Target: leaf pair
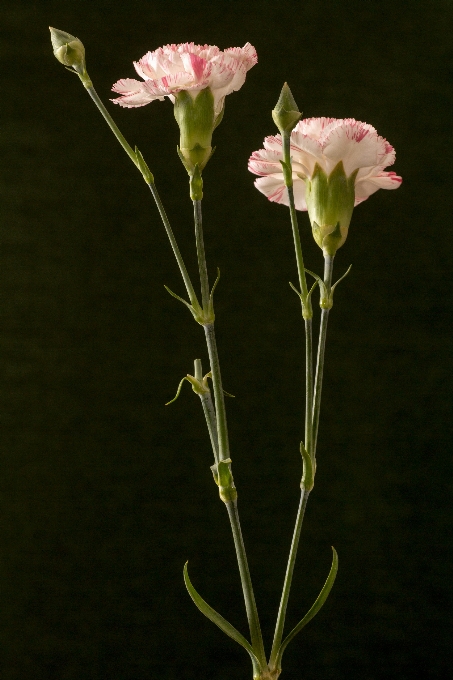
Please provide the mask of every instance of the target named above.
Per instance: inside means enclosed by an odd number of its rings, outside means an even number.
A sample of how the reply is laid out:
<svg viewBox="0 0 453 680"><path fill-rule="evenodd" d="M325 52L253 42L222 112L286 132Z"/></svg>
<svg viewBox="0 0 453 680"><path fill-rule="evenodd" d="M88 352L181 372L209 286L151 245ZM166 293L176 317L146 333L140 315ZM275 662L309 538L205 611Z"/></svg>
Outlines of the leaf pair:
<svg viewBox="0 0 453 680"><path fill-rule="evenodd" d="M196 591L190 580L186 563L184 567L184 578L185 584L190 596L195 604L202 613L225 633L239 644L247 651L251 658L254 671L254 678L260 678L265 670L262 666L251 645L245 637L225 619L211 607L204 600ZM281 645L274 663L274 668L269 669L271 673L275 669L280 669L282 656L288 644L319 611L322 607L326 600L334 583L338 569L338 556L336 551L332 546L333 556L332 563L330 571L326 581L318 597L313 605L307 613L286 637Z"/></svg>

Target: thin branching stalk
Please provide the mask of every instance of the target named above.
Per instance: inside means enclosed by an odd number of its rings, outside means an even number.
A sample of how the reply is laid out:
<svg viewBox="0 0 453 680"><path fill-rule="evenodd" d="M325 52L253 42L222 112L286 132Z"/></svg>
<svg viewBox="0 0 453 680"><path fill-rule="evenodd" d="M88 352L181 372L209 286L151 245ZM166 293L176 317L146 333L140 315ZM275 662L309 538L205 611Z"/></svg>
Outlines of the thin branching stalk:
<svg viewBox="0 0 453 680"><path fill-rule="evenodd" d="M316 454L317 439L319 424L322 388L327 327L330 310L328 308L321 311L321 316L317 358L313 410L313 458ZM326 295L330 297L334 257L325 253L324 280L326 291Z"/></svg>

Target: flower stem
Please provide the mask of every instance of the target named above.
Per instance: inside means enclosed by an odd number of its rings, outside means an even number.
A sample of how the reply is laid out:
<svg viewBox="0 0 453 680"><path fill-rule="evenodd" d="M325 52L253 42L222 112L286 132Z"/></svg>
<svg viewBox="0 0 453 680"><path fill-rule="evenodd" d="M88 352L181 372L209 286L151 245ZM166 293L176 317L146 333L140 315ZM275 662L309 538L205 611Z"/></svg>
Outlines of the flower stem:
<svg viewBox="0 0 453 680"><path fill-rule="evenodd" d="M156 187L154 183L148 184L158 209L178 265L188 294L191 304L198 304L197 297L183 259L179 249L169 221Z"/></svg>
<svg viewBox="0 0 453 680"><path fill-rule="evenodd" d="M246 610L249 625L252 647L263 668L266 668L266 660L260 625L254 594L246 553L241 530L237 505L237 500L225 503L229 517L235 546Z"/></svg>
<svg viewBox="0 0 453 680"><path fill-rule="evenodd" d="M191 304L197 303L197 298L186 267L179 249L161 200L154 182L146 181L149 187L157 206L168 237L179 267ZM140 165L137 158L137 155L122 134L96 92L88 75L81 79L91 98L94 102L117 139L136 167L140 170Z"/></svg>
<svg viewBox="0 0 453 680"><path fill-rule="evenodd" d="M317 437L319 424L323 375L327 327L330 309L322 309L321 314L320 328L318 344L318 348L316 372L313 408L313 447L312 456L315 457L316 453ZM324 274L324 281L326 288L326 295L330 296L334 256L324 254L325 259Z"/></svg>
<svg viewBox="0 0 453 680"><path fill-rule="evenodd" d="M136 155L134 151L130 146L122 134L99 97L92 84L91 80L87 79L86 83L82 78L82 80L90 96L94 102L119 142L136 166L138 167Z"/></svg>
<svg viewBox="0 0 453 680"><path fill-rule="evenodd" d="M210 391L200 394L200 398L207 425L214 457L215 464L217 465L219 461L218 456L218 447L217 424L215 410ZM203 382L203 377L201 360L197 359L194 363L194 376L199 382Z"/></svg>
<svg viewBox="0 0 453 680"><path fill-rule="evenodd" d="M302 312L305 325L305 425L304 432L306 449L311 455L313 446L312 432L313 386L312 330L312 310L309 292L307 285L299 230L293 192L290 150L290 133L282 134L283 148L283 159L287 170L284 174L288 195L292 229L301 294ZM287 566L278 614L269 666L272 671L277 660L283 634L288 603L304 514L310 491L306 491L302 486L300 501Z"/></svg>
<svg viewBox="0 0 453 680"><path fill-rule="evenodd" d="M203 310L208 313L209 297L209 283L207 271L202 225L202 215L201 200L193 200L194 210L194 215L195 231L197 252L201 289Z"/></svg>
<svg viewBox="0 0 453 680"><path fill-rule="evenodd" d="M278 656L283 634L287 607L295 564L302 525L305 511L310 491L306 491L302 486L299 506L295 524L284 583L275 630L273 644L269 664L270 669L272 670Z"/></svg>
<svg viewBox="0 0 453 680"><path fill-rule="evenodd" d="M292 228L296 257L300 287L303 298L308 301L308 289L306 280L304 264L301 244L296 211L295 207L293 186L292 177L292 172L285 174L285 182L288 193ZM290 141L290 134L282 134L283 150L283 161L291 170Z"/></svg>
<svg viewBox="0 0 453 680"><path fill-rule="evenodd" d="M305 401L305 447L308 453L312 456L313 446L312 413L313 405L313 373L312 328L312 318L308 319L305 319L305 346L306 350L305 365L306 380Z"/></svg>
<svg viewBox="0 0 453 680"><path fill-rule="evenodd" d="M263 667L266 665L265 655L259 619L244 543L241 530L237 505L237 500L225 502L231 526L239 569L251 639L252 646ZM209 356L215 403L217 426L218 450L219 461L230 458L226 411L215 332L214 322L204 324L204 328ZM202 227L202 215L201 200L195 200L194 205L194 214L197 252L204 310L207 311L209 300L209 290Z"/></svg>

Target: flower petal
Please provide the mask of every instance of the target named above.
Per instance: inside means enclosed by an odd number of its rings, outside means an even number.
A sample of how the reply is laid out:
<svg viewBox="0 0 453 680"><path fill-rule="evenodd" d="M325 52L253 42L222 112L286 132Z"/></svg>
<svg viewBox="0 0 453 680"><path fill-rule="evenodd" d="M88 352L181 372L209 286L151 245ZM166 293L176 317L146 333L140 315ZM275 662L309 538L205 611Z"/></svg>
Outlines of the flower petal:
<svg viewBox="0 0 453 680"><path fill-rule="evenodd" d="M355 185L356 203L364 200L379 189L397 189L402 182L402 178L394 172L387 172L377 169L373 169L374 173L371 173L364 177L357 180Z"/></svg>
<svg viewBox="0 0 453 680"><path fill-rule="evenodd" d="M246 43L243 48L230 48L222 52L218 47L209 45L197 45L193 43L168 44L144 55L138 62L134 62L135 69L148 85L141 91L134 85L134 94L121 92L123 96L115 102L125 106L141 106L163 96L168 96L173 99L173 95L183 89L196 92L209 86L214 96L215 113L219 114L222 110L224 97L242 86L248 70L257 63L256 51L250 43ZM137 95L138 91L145 93L141 99ZM151 94L151 98L146 98L146 93Z"/></svg>
<svg viewBox="0 0 453 680"><path fill-rule="evenodd" d="M127 108L134 108L143 106L156 99L163 100L163 96L146 91L146 83L132 79L124 79L118 81L113 85L112 90L123 96L110 100L114 103Z"/></svg>
<svg viewBox="0 0 453 680"><path fill-rule="evenodd" d="M269 175L256 179L254 184L257 189L267 197L270 201L280 203L287 206L289 205L287 192L283 178L283 174L279 175Z"/></svg>

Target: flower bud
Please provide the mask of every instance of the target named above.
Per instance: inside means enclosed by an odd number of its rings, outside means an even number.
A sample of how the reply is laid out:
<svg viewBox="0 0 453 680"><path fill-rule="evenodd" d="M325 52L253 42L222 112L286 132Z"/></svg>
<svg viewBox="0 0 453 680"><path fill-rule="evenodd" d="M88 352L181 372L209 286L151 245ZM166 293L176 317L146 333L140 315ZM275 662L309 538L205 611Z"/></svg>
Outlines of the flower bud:
<svg viewBox="0 0 453 680"><path fill-rule="evenodd" d="M73 35L49 26L51 34L51 40L55 57L64 65L72 68L80 75L86 74L85 53L85 49L81 41Z"/></svg>
<svg viewBox="0 0 453 680"><path fill-rule="evenodd" d="M356 171L348 178L345 173L342 160L328 176L317 163L311 178L306 178L306 202L315 240L319 247L323 249L324 253L333 256L338 248L342 246L346 239L355 201L355 187Z"/></svg>
<svg viewBox="0 0 453 680"><path fill-rule="evenodd" d="M214 128L220 123L223 113L223 109L216 117L214 107L214 97L209 87L201 90L194 97L190 91L181 90L175 97L174 114L180 129L180 152L184 159L187 169L193 169L197 164L202 171L212 154L211 140Z"/></svg>
<svg viewBox="0 0 453 680"><path fill-rule="evenodd" d="M301 118L302 114L299 110L289 87L285 81L278 102L272 112L272 117L281 134L290 133Z"/></svg>

